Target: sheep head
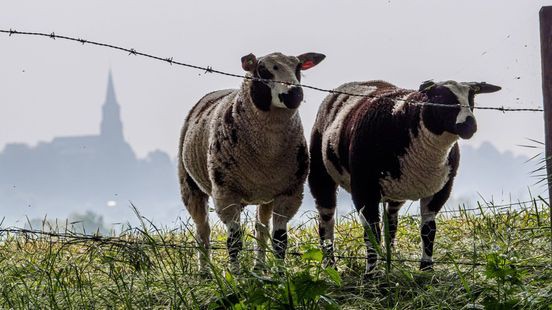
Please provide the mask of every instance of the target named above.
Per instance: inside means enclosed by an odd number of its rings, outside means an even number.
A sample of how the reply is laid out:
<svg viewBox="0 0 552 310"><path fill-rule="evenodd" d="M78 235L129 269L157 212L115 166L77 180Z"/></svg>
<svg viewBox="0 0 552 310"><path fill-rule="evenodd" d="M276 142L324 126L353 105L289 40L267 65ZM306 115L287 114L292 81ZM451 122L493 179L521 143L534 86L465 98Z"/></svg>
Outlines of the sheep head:
<svg viewBox="0 0 552 310"><path fill-rule="evenodd" d="M270 111L271 107L282 109L297 109L303 99L303 92L301 87L296 85L300 83L301 77L301 71L309 69L315 66L325 58L324 54L314 53L307 53L296 56L288 56L281 53L272 53L257 59L252 53L242 57L242 68L250 74L255 79L251 82L250 93L251 99L256 107L263 111Z"/></svg>
<svg viewBox="0 0 552 310"><path fill-rule="evenodd" d="M498 91L501 87L483 82L464 82L448 81L440 82L426 81L421 84L419 91L425 94L428 102L446 105L448 107L434 106L429 105L423 107L423 120L426 127L436 134L440 134L446 131L456 135L463 139L468 139L472 137L477 130L477 125L475 117L473 113L475 95L483 93L490 93Z"/></svg>

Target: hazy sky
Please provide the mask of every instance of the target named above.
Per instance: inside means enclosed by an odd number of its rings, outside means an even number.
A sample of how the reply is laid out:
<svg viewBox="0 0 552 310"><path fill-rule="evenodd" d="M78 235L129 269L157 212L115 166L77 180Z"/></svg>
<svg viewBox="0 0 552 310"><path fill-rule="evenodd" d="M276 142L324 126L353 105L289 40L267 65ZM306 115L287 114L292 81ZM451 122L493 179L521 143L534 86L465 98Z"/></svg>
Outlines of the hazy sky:
<svg viewBox="0 0 552 310"><path fill-rule="evenodd" d="M355 1L109 1L4 1L0 13L0 28L27 31L51 32L119 45L177 60L241 74L240 57L251 52L259 56L275 51L292 54L314 51L327 54L326 60L317 67L305 72L303 83L332 89L345 82L359 80L383 79L405 88L417 88L422 81L429 79L441 80L486 81L504 87L501 92L477 97L477 104L487 106L542 107L538 11L547 1L512 1L498 0L442 1L388 0ZM180 128L187 113L195 102L208 91L239 86L240 80L169 65L116 51L58 40L0 34L0 150L8 142L24 142L33 144L60 136L98 133L109 67L113 72L117 96L122 108L125 136L140 156L159 148L175 156ZM516 146L527 143L526 137L543 141L543 113L506 113L477 111L479 131L469 143L479 144L489 140L500 149L532 155L534 151ZM325 94L307 89L300 111L308 135L318 107Z"/></svg>

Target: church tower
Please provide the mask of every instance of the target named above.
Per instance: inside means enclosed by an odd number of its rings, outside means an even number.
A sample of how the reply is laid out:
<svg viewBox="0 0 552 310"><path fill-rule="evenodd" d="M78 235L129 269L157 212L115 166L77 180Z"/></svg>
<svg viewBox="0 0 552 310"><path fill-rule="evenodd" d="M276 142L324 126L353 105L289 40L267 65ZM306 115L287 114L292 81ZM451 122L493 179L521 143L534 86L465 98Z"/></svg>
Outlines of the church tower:
<svg viewBox="0 0 552 310"><path fill-rule="evenodd" d="M115 142L115 143L124 141L123 132L122 122L120 116L120 107L116 99L111 70L110 69L108 79L107 92L105 102L102 108L102 116L100 132L100 136L102 140L106 141Z"/></svg>

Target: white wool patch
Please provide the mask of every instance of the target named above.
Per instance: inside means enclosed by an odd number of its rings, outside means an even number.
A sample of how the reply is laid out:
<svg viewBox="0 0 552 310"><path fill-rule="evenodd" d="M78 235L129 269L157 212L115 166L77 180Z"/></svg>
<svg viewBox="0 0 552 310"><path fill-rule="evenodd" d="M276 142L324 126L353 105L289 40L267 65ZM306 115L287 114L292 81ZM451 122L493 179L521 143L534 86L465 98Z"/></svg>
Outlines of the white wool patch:
<svg viewBox="0 0 552 310"><path fill-rule="evenodd" d="M434 221L436 216L436 212L430 210L428 207L429 204L432 199L432 196L429 197L421 198L420 203L421 213L422 217L421 224L422 225L430 221Z"/></svg>
<svg viewBox="0 0 552 310"><path fill-rule="evenodd" d="M457 136L446 132L440 135L436 135L431 132L423 125L423 121L420 119L420 127L417 138L410 132L411 143L404 155L399 158L401 175L397 180L389 175L386 176L380 180L383 198L387 200L403 201L408 200L416 200L433 195L442 188L448 180L450 169L448 165L448 155L451 148L458 138Z"/></svg>
<svg viewBox="0 0 552 310"><path fill-rule="evenodd" d="M327 158L327 150L330 146L337 158L339 156L338 151L341 130L344 124L344 120L351 110L355 107L359 100L360 99L354 98L346 102L336 116L334 122L327 128L326 133L323 137L322 146L322 151L323 161L330 176L340 185L350 192L350 174L343 168L341 173L335 168L333 163Z"/></svg>
<svg viewBox="0 0 552 310"><path fill-rule="evenodd" d="M469 93L469 86L460 84L456 82L452 82L445 85L444 86L448 88L457 98L461 106L462 106L460 111L457 115L456 124L460 124L465 122L469 116L474 117L472 112L469 107L469 103L468 99Z"/></svg>
<svg viewBox="0 0 552 310"><path fill-rule="evenodd" d="M431 262L432 260L432 256L427 255L424 249L424 247L423 243L421 244L422 250L422 256L421 261L427 262Z"/></svg>
<svg viewBox="0 0 552 310"><path fill-rule="evenodd" d="M344 102L331 124L327 128L323 136L322 145L322 149L323 161L330 176L342 187L349 192L351 191L350 180L350 174L343 168L341 173L336 169L331 161L327 157L327 150L329 146L331 146L336 156L339 156L338 151L340 140L341 130L344 124L344 120L348 115L364 98L355 96L356 97L350 97ZM340 91L356 93L369 95L374 92L377 88L373 86L365 86L354 83L348 83L337 89ZM333 115L335 112L336 106L327 114Z"/></svg>
<svg viewBox="0 0 552 310"><path fill-rule="evenodd" d="M393 115L395 115L400 112L403 112L406 104L406 100L410 94L406 94L400 98L396 99L396 101L393 107L392 114Z"/></svg>

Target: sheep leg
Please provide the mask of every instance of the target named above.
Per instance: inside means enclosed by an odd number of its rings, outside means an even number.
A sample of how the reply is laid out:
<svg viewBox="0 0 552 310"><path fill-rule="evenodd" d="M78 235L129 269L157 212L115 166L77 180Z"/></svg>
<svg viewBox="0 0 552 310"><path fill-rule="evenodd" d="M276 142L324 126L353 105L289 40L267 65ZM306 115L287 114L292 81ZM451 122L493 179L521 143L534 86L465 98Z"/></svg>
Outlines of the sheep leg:
<svg viewBox="0 0 552 310"><path fill-rule="evenodd" d="M288 244L287 223L295 214L301 205L302 197L302 187L300 191L291 196L280 196L275 198L274 202L273 223L272 242L275 255L278 259L284 259Z"/></svg>
<svg viewBox="0 0 552 310"><path fill-rule="evenodd" d="M324 265L329 266L335 267L336 264L334 252L334 237L335 215L335 206L332 208L325 208L318 204L316 206L319 212L319 228L320 244L323 252L324 258ZM334 194L335 197L335 191Z"/></svg>
<svg viewBox="0 0 552 310"><path fill-rule="evenodd" d="M208 213L208 196L200 190L195 182L187 173L183 165L179 165L179 175L182 199L196 226L196 239L199 245L198 252L200 273L207 274L210 254L210 229Z"/></svg>
<svg viewBox="0 0 552 310"><path fill-rule="evenodd" d="M256 249L255 247L256 255L256 259L254 267L254 270L263 270L265 266L266 251L267 247L267 242L270 236L269 229L269 223L272 216L273 208L272 202L267 204L258 205L256 219L255 227Z"/></svg>
<svg viewBox="0 0 552 310"><path fill-rule="evenodd" d="M243 207L239 200L231 199L219 199L215 198L215 209L221 220L226 226L228 235L227 242L227 246L229 257L229 267L231 272L238 273L240 270L238 256L243 247L243 232L240 225L240 215Z"/></svg>
<svg viewBox="0 0 552 310"><path fill-rule="evenodd" d="M323 162L321 142L322 144L322 137L318 131L314 131L311 138L310 151L311 156L310 167L310 172L308 178L309 187L314 198L319 215L319 228L320 244L324 254L324 264L335 267L334 244L334 230L335 220L334 218L336 206L336 193L337 185L327 171Z"/></svg>
<svg viewBox="0 0 552 310"><path fill-rule="evenodd" d="M364 240L367 248L366 257L366 262L365 277L369 277L372 272L376 267L378 258L376 247L380 247L381 231L379 223L379 203L381 199L381 195L379 192L379 187L377 183L377 178L363 178L357 174L353 173L351 176L351 189L352 197L355 207L359 213L359 217L364 227ZM372 180L372 182L365 182L368 180Z"/></svg>
<svg viewBox="0 0 552 310"><path fill-rule="evenodd" d="M395 241L396 233L398 225L398 213L404 202L389 201L386 206L386 215L389 233L389 239L387 242L393 249L395 246Z"/></svg>
<svg viewBox="0 0 552 310"><path fill-rule="evenodd" d="M381 231L379 223L379 204L364 204L359 211L360 218L362 223L364 227L364 239L366 246L367 250L366 255L366 265L365 274L367 275L371 273L375 268L377 264L378 256L376 248L380 246L381 236Z"/></svg>
<svg viewBox="0 0 552 310"><path fill-rule="evenodd" d="M424 198L420 200L422 220L421 221L421 227L420 231L422 242L422 257L420 263L420 270L433 270L433 247L437 229L435 220L435 216L445 203L450 195L453 179L451 178L440 191L432 196Z"/></svg>
<svg viewBox="0 0 552 310"><path fill-rule="evenodd" d="M209 268L210 248L210 230L207 201L208 199L207 195L192 195L188 205L189 205L188 209L196 226L196 236L199 245L198 252L200 273L208 273Z"/></svg>

